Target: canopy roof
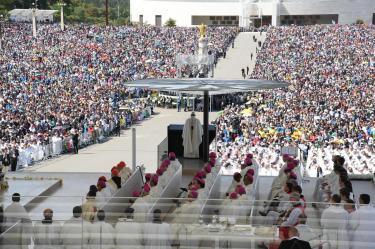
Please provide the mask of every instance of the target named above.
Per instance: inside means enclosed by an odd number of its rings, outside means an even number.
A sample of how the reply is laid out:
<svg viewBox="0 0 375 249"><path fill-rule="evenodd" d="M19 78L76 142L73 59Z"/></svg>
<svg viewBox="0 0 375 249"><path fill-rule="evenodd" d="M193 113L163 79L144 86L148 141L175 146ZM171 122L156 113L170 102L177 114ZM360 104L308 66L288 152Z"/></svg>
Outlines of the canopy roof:
<svg viewBox="0 0 375 249"><path fill-rule="evenodd" d="M14 9L10 11L9 10L9 14L13 16L29 17L31 18L32 13L32 9ZM52 15L58 11L56 10L47 10L37 9L35 13L36 17L40 17Z"/></svg>
<svg viewBox="0 0 375 249"><path fill-rule="evenodd" d="M201 94L205 91L207 91L212 95L238 92L249 91L263 90L270 89L283 88L288 86L289 84L285 82L274 81L254 79L247 79L243 80L233 79L226 79L200 78L189 78L185 79L148 79L138 80L131 82L125 84L130 87L135 87L152 89L162 91L168 91L183 92L193 94Z"/></svg>

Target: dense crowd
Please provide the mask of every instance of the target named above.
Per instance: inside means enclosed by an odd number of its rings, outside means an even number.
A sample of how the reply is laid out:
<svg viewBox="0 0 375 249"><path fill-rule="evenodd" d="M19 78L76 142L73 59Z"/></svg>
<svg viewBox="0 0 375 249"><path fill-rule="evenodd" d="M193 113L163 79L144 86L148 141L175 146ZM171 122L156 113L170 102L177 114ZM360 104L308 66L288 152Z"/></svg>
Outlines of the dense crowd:
<svg viewBox="0 0 375 249"><path fill-rule="evenodd" d="M261 132L262 137L275 142L286 140L308 141L326 144L331 142L344 143L373 143L375 132L375 101L373 92L375 84L374 78L375 68L369 65L374 53L375 42L373 38L375 34L375 27L364 25L321 25L319 26L293 27L279 27L269 29L266 40L261 51L257 56L257 62L251 77L255 78L285 81L291 84L290 88L282 90L255 94L248 100L252 103L248 106L253 110L257 123L255 129Z"/></svg>
<svg viewBox="0 0 375 249"><path fill-rule="evenodd" d="M129 103L129 99L149 96L149 92L138 89L129 89L123 85L127 81L149 77L175 77L176 72L175 57L177 53L194 53L197 49L199 31L195 28L118 27L70 26L62 32L57 25L38 25L38 38L32 38L30 25L24 24L6 23L4 31L4 35L2 43L3 49L0 54L0 108L2 113L0 123L1 128L0 133L3 164L16 168L21 149L38 150L30 147L51 142L52 136L63 137L73 128L81 134L102 130L108 126L108 134L117 127L121 119L138 118L137 114L149 105L141 100ZM207 30L210 41L209 50L218 59L233 40L237 31L233 28L215 28ZM128 107L126 112L119 109L125 105ZM35 151L31 157L38 158Z"/></svg>
<svg viewBox="0 0 375 249"><path fill-rule="evenodd" d="M228 166L240 167L239 158L245 154L264 151L268 147L274 148L276 155L268 154L276 164L268 164L264 166L276 172L279 167L274 167L280 160L280 149L284 146L302 144L306 154L310 153L307 149L317 146L325 148L329 146L335 149L342 149L351 150L352 157L359 156L355 152L366 146L373 147L375 135L375 97L373 93L375 88L375 69L370 63L374 55L375 42L373 38L375 34L375 29L373 25L318 25L302 27L272 27L268 31L266 40L257 56L257 61L251 78L285 81L291 83L288 88L279 90L255 92L247 95L243 105L233 105L226 108L217 122L219 130L219 153L229 162ZM251 147L259 147L255 151ZM366 165L370 168L375 165Z"/></svg>

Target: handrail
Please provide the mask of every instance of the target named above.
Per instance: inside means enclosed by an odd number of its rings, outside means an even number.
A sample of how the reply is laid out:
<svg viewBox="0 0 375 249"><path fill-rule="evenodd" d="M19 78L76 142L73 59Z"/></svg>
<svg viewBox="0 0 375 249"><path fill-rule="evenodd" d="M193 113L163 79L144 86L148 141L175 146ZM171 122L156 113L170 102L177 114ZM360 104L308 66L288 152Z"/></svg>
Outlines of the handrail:
<svg viewBox="0 0 375 249"><path fill-rule="evenodd" d="M182 177L182 165L180 165L178 169L178 170L175 171L173 175L169 180L166 186L165 186L160 194L160 197L151 199L154 200L155 200L147 213L148 217L150 217L150 215L153 211L155 207L159 200L174 200L177 198L162 198L163 194L168 190L168 188L172 182L172 180L176 177L178 177L178 174L181 174ZM181 182L181 179L180 180Z"/></svg>
<svg viewBox="0 0 375 249"><path fill-rule="evenodd" d="M22 219L19 219L18 221L8 228L3 232L0 234L0 241L2 237L8 232L20 223L22 223Z"/></svg>
<svg viewBox="0 0 375 249"><path fill-rule="evenodd" d="M212 192L217 181L220 180L222 173L222 165L221 167L215 178L215 179L210 189L208 196L209 197L211 196ZM213 200L214 199L206 198L204 202L201 209L200 214L201 216L203 213L203 212L207 205L207 203L209 200Z"/></svg>

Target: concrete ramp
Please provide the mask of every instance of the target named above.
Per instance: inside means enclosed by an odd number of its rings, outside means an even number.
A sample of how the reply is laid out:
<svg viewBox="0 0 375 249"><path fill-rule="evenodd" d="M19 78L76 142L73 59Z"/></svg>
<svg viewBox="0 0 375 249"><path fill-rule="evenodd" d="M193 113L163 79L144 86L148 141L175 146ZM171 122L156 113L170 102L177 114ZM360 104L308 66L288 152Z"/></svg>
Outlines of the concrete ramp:
<svg viewBox="0 0 375 249"><path fill-rule="evenodd" d="M221 58L218 63L215 69L214 78L221 79L243 79L241 72L241 69L244 68L246 74L246 68L249 67L249 74L251 73L256 61L256 49L258 46L258 41L262 41L262 46L267 34L264 31L261 36L259 32L241 32L235 40L234 44L234 48L230 47L226 54L226 58ZM253 41L253 35L257 39L257 43ZM253 58L251 61L251 54L253 54Z"/></svg>

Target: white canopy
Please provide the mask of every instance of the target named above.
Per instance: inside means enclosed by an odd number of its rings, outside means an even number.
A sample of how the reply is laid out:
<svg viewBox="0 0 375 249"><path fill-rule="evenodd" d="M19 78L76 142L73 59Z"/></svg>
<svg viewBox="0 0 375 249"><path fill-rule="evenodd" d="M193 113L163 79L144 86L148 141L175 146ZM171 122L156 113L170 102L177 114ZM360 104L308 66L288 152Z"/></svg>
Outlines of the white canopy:
<svg viewBox="0 0 375 249"><path fill-rule="evenodd" d="M171 78L172 79L148 79L138 80L131 82L125 84L130 87L135 87L153 89L163 91L167 91L184 92L192 94L201 94L206 91L211 95L223 94L228 93L241 92L261 90L281 88L288 87L289 84L285 82L271 81L267 80L253 79L242 80L234 79L228 79L198 78L175 79Z"/></svg>
<svg viewBox="0 0 375 249"><path fill-rule="evenodd" d="M10 11L9 10L10 20L13 21L20 22L22 21L31 22L32 14L32 9L14 9ZM57 12L57 10L44 10L36 9L35 13L37 21L53 21L53 14Z"/></svg>

